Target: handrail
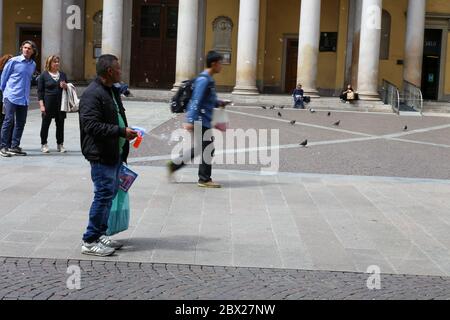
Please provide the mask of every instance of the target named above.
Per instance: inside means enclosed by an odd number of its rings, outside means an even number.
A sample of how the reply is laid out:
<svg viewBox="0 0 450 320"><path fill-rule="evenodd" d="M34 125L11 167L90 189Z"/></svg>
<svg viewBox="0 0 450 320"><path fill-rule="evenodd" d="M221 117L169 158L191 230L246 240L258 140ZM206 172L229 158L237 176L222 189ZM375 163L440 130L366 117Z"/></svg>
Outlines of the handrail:
<svg viewBox="0 0 450 320"><path fill-rule="evenodd" d="M403 95L408 106L409 106L413 108L422 115L423 113L423 95L421 89L417 86L406 80L404 80L403 83Z"/></svg>
<svg viewBox="0 0 450 320"><path fill-rule="evenodd" d="M400 112L400 94L398 88L392 83L387 80L383 79L382 95L384 103L392 106L394 112L398 114L399 116Z"/></svg>

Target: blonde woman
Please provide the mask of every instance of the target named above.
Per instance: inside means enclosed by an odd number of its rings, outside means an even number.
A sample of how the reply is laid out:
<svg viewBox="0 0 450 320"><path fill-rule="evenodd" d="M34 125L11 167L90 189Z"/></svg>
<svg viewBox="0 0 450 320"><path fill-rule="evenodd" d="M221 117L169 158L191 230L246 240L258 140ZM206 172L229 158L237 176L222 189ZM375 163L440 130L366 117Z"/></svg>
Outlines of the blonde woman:
<svg viewBox="0 0 450 320"><path fill-rule="evenodd" d="M40 76L38 82L38 95L41 113L42 113L41 140L41 149L42 153L49 153L48 140L47 142L49 129L52 119L55 119L56 128L57 150L61 153L65 153L66 151L64 147L64 124L66 117L66 113L61 111L62 90L67 90L67 79L66 74L60 71L60 56L53 55L48 57L45 64L45 71Z"/></svg>

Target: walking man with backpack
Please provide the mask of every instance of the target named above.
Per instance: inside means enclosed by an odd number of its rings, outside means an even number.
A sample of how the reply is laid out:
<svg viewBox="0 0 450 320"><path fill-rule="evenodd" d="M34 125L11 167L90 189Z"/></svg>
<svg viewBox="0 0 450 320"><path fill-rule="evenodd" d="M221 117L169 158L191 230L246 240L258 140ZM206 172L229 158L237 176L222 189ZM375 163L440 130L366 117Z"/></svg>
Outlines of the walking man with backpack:
<svg viewBox="0 0 450 320"><path fill-rule="evenodd" d="M180 158L169 161L168 166L169 177L172 177L175 172L184 167L197 156L196 152L201 150L202 154L202 161L199 167L199 177L198 186L205 188L221 188L221 185L216 183L211 179L212 171L212 166L211 161L215 150L206 156L205 151L213 142L213 137L204 140L205 133L212 128L212 118L214 109L218 107L225 107L226 103L218 100L215 87L214 75L220 73L222 69L223 56L215 51L210 51L207 55L206 59L207 67L196 79L193 85L193 90L191 99L187 107L184 129L190 132L193 138L197 136L193 130L201 130L201 148L194 147L190 150L186 150ZM198 142L194 140L194 145Z"/></svg>

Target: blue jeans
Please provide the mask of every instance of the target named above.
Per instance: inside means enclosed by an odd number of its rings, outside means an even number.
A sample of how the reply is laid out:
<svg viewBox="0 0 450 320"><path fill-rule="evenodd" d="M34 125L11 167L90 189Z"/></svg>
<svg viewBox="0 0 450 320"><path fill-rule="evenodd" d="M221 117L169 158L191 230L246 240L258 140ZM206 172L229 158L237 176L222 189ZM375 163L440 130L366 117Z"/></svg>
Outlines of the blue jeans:
<svg viewBox="0 0 450 320"><path fill-rule="evenodd" d="M16 105L5 99L4 105L5 111L5 116L2 127L1 132L1 143L0 148L14 148L19 147L24 130L27 118L28 107ZM11 132L11 129L14 125L14 130ZM11 135L12 133L12 141L11 139Z"/></svg>
<svg viewBox="0 0 450 320"><path fill-rule="evenodd" d="M94 184L94 198L89 215L89 223L86 232L83 237L83 241L90 243L97 241L100 237L105 235L108 228L108 220L113 201L119 190L119 174L122 163L121 162L116 165L111 166L98 163L91 163L91 177Z"/></svg>
<svg viewBox="0 0 450 320"><path fill-rule="evenodd" d="M299 108L303 109L305 108L304 104L303 97L299 98L294 98L294 104L295 102L294 108L298 109Z"/></svg>

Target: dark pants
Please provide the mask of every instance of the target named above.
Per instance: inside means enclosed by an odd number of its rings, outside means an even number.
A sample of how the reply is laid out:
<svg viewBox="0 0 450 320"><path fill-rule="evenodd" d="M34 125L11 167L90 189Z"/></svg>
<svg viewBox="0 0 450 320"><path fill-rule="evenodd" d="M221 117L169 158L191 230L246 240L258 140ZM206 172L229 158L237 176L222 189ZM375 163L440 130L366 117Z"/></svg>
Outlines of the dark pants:
<svg viewBox="0 0 450 320"><path fill-rule="evenodd" d="M298 97L300 98L294 98L294 108L298 108L303 109L305 108L303 97Z"/></svg>
<svg viewBox="0 0 450 320"><path fill-rule="evenodd" d="M47 117L43 117L42 120L41 130L40 134L41 138L41 144L45 146L48 142L48 136L49 130L52 120L52 119ZM55 118L56 130L56 134L57 144L59 145L64 143L64 127L65 119L57 118Z"/></svg>
<svg viewBox="0 0 450 320"><path fill-rule="evenodd" d="M89 223L86 232L83 237L83 241L90 243L97 241L102 236L106 235L108 227L108 221L113 201L117 194L119 189L119 176L121 165L121 163L111 166L98 163L91 163L91 177L94 184L94 198L89 215Z"/></svg>
<svg viewBox="0 0 450 320"><path fill-rule="evenodd" d="M0 113L0 145L1 143L1 130L5 116L1 111ZM7 144L7 148L10 148L11 146L12 139L12 135L14 128L14 123L13 126L10 131L10 139ZM0 109L2 108L1 106Z"/></svg>
<svg viewBox="0 0 450 320"><path fill-rule="evenodd" d="M19 147L25 126L27 117L28 107L16 105L12 103L5 99L4 105L5 111L5 116L2 127L1 140L1 144L0 148L14 148ZM11 136L11 131L14 125L14 129Z"/></svg>
<svg viewBox="0 0 450 320"><path fill-rule="evenodd" d="M202 141L206 131L211 130L202 126L202 139L201 148L197 148L193 147L192 149L187 151L178 159L177 164L173 164L172 170L177 171L186 166L186 162L191 161L198 156L200 149L202 154L201 163L199 166L199 182L204 183L212 181L211 177L212 173L212 166L211 162L214 155L214 149L209 156L205 154L205 149L209 147L213 142L213 137L212 137L206 141Z"/></svg>

